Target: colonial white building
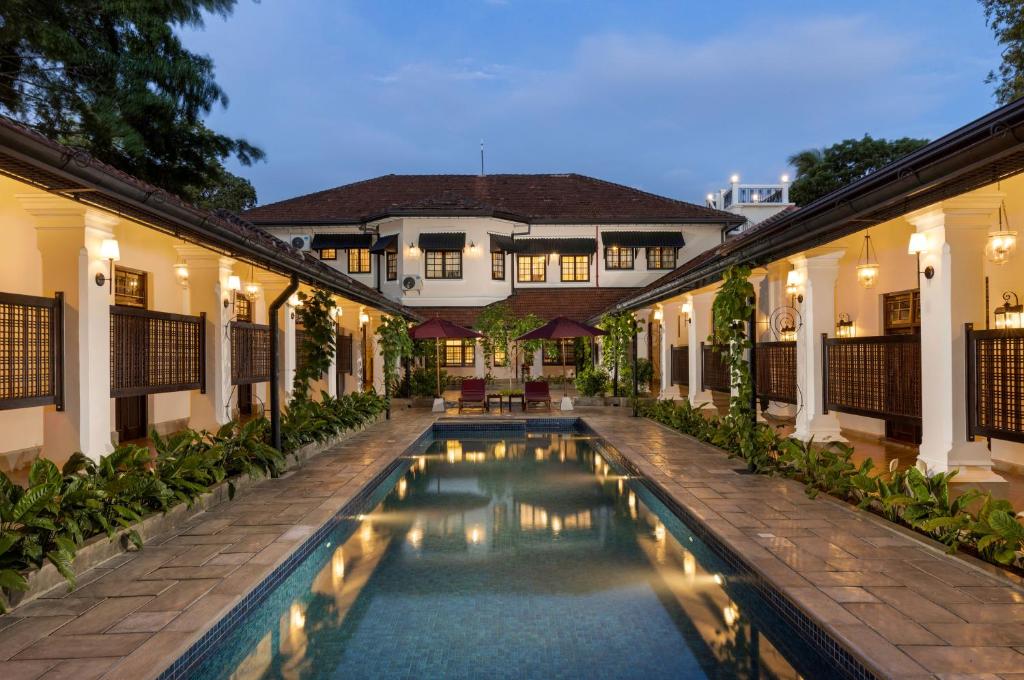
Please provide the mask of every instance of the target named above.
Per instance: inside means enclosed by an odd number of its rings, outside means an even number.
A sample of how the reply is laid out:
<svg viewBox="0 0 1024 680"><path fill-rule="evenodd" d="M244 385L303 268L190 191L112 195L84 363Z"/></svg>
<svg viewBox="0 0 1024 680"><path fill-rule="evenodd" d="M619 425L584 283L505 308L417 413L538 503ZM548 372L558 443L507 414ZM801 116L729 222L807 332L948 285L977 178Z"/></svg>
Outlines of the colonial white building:
<svg viewBox="0 0 1024 680"><path fill-rule="evenodd" d="M437 316L470 326L484 306L507 300L518 314L534 313L546 320L560 314L582 320L660 277L691 257L723 242L725 230L744 224L744 217L576 174L524 174L516 175L388 175L274 203L247 211L245 218L291 244L316 253L322 261L427 317ZM477 355L454 353L448 367L467 369L459 372L484 374L483 358Z"/></svg>

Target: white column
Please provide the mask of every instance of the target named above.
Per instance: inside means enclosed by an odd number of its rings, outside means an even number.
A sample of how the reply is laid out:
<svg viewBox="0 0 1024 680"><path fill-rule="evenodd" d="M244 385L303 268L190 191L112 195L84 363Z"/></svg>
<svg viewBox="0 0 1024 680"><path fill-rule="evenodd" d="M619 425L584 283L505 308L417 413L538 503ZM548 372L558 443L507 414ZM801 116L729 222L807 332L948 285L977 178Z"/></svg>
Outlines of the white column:
<svg viewBox="0 0 1024 680"><path fill-rule="evenodd" d="M637 347L637 359L649 359L648 354L648 343L649 323L651 320L651 308L637 309L633 316L637 319L640 330L636 337Z"/></svg>
<svg viewBox="0 0 1024 680"><path fill-rule="evenodd" d="M230 421L232 413L231 357L229 327L234 312L232 291L227 288L228 278L232 274L233 260L196 246L175 246L179 256L189 266L189 310L193 316L205 311L206 317L206 343L205 350L206 372L206 394L195 391L191 392L190 426L196 429L213 429Z"/></svg>
<svg viewBox="0 0 1024 680"><path fill-rule="evenodd" d="M712 307L716 291L709 291L688 296L692 306L692 310L688 330L689 360L689 374L688 399L694 407L702 406L710 410L716 410L711 391L701 389L702 362L701 351L701 343L707 343L712 330Z"/></svg>
<svg viewBox="0 0 1024 680"><path fill-rule="evenodd" d="M785 293L786 276L790 268L788 261L770 265L767 283L763 288L765 295L765 304L758 308L766 314L767 324L762 325L759 341L769 342L777 340L771 327L773 312L778 308L793 306L799 311L800 303L795 300L791 300ZM766 414L779 418L793 418L796 413L796 405L774 402L769 402Z"/></svg>
<svg viewBox="0 0 1024 680"><path fill-rule="evenodd" d="M35 218L37 243L42 259L43 294L49 296L60 290L65 293L65 410L61 413L50 407L44 410L44 452L51 457L64 457L77 450L95 460L113 450L111 435L113 427L110 375L110 306L113 302L112 282L96 285L96 274L110 275L110 262L99 257L102 240L114 237L114 228L118 220L109 214L89 209L67 200L44 194L26 194L17 196L23 208Z"/></svg>
<svg viewBox="0 0 1024 680"><path fill-rule="evenodd" d="M660 392L660 399L674 399L679 397L679 386L673 385L671 380L672 358L671 347L679 344L679 337L678 328L680 312L680 304L676 302L663 304L662 309L661 336L661 362L662 366Z"/></svg>
<svg viewBox="0 0 1024 680"><path fill-rule="evenodd" d="M832 335L834 331L835 313L835 288L840 261L845 249L823 249L808 255L798 256L790 259L800 276L802 293L804 300L800 307L803 323L797 335L797 371L798 397L802 402L798 407L795 430L792 436L804 442L813 438L816 442L835 441L846 441L841 435L837 414L833 412L824 413L823 370L820 339L823 334Z"/></svg>
<svg viewBox="0 0 1024 680"><path fill-rule="evenodd" d="M339 397L337 388L338 380L338 352L336 347L336 350L332 356L330 361L330 365L328 369L326 378L327 384L327 394L332 397ZM335 337L337 337L337 331L335 331Z"/></svg>
<svg viewBox="0 0 1024 680"><path fill-rule="evenodd" d="M747 279L753 288L755 304L755 312L754 316L755 322L754 326L751 330L755 340L758 339L759 329L757 322L763 315L759 311L763 308L762 299L763 283L767 276L767 269L763 268L755 268ZM756 417L759 421L763 421L763 417L758 409L755 405ZM737 396L738 392L735 387L730 390L731 396ZM751 353L748 349L745 353L746 358L749 362L751 358ZM749 324L749 319L744 321ZM753 382L754 376L751 377Z"/></svg>
<svg viewBox="0 0 1024 680"><path fill-rule="evenodd" d="M530 376L535 378L543 375L543 349L539 348L534 352L532 365L530 368Z"/></svg>
<svg viewBox="0 0 1024 680"><path fill-rule="evenodd" d="M1004 195L992 193L962 196L910 215L907 219L918 231L927 235L928 249L921 257L921 271L930 266L934 268L933 279L920 276L922 367L922 440L918 457L933 471L961 470L956 479L960 482L1000 482L1004 479L992 472L992 456L983 442L966 441L965 342L964 323L973 322L976 328L983 328L986 314L984 294L984 249L987 233L997 225L997 210Z"/></svg>
<svg viewBox="0 0 1024 680"><path fill-rule="evenodd" d="M486 359L482 342L474 341L475 345L474 350L474 376L477 378L485 378L488 371L486 363Z"/></svg>

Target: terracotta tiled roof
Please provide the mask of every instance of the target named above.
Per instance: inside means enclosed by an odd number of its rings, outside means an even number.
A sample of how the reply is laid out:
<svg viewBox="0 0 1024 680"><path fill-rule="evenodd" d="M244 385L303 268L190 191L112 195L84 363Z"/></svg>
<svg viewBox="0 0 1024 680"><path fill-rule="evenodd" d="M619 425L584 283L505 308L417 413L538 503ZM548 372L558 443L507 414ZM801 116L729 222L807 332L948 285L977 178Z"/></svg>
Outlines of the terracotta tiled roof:
<svg viewBox="0 0 1024 680"><path fill-rule="evenodd" d="M247 221L226 210L210 211L193 206L181 198L98 160L85 152L59 143L14 120L0 115L0 174L33 184L44 190L94 206L213 248L286 275L294 273L312 285L328 284L332 291L353 296L358 300L394 313L403 311L401 306L308 253L300 251ZM75 178L81 173L93 171L142 194L144 198L125 198L121 187L111 187L107 182L96 186L88 180ZM26 156L26 150L34 150L43 146L53 158L46 161ZM191 228L192 224L202 224L202 231Z"/></svg>
<svg viewBox="0 0 1024 680"><path fill-rule="evenodd" d="M531 223L694 223L735 224L743 221L732 214L657 195L619 184L577 174L501 174L497 175L387 175L257 207L243 215L255 224L347 224L360 223L391 215L494 215Z"/></svg>
<svg viewBox="0 0 1024 680"><path fill-rule="evenodd" d="M546 321L559 316L565 316L573 320L584 322L625 297L637 292L639 288L530 288L519 289L507 300L516 314L521 316L532 312Z"/></svg>
<svg viewBox="0 0 1024 680"><path fill-rule="evenodd" d="M639 288L532 288L518 290L502 302L508 303L517 316L524 316L532 312L546 321L559 316L565 316L576 321L585 322L624 297L637 292ZM473 327L480 314L486 307L482 306L411 306L408 308L426 319L433 318L441 318L466 327Z"/></svg>
<svg viewBox="0 0 1024 680"><path fill-rule="evenodd" d="M485 307L481 306L437 306L415 307L409 306L408 308L416 312L425 319L438 318L443 319L467 328L472 328L475 323L477 318Z"/></svg>

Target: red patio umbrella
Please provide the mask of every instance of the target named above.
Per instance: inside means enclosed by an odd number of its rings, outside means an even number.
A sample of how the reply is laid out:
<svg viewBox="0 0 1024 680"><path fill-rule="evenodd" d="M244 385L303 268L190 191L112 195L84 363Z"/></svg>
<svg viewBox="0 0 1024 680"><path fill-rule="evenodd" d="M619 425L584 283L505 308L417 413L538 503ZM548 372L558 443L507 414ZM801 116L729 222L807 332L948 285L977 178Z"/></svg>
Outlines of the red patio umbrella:
<svg viewBox="0 0 1024 680"><path fill-rule="evenodd" d="M517 338L518 341L537 340L560 340L563 371L563 397L567 395L565 383L567 378L565 362L565 340L583 337L592 337L606 335L605 331L565 317L561 316L553 319L544 325Z"/></svg>
<svg viewBox="0 0 1024 680"><path fill-rule="evenodd" d="M415 340L436 339L437 396L441 397L440 382L440 339L466 339L483 337L480 333L439 318L434 318L410 329L410 336Z"/></svg>

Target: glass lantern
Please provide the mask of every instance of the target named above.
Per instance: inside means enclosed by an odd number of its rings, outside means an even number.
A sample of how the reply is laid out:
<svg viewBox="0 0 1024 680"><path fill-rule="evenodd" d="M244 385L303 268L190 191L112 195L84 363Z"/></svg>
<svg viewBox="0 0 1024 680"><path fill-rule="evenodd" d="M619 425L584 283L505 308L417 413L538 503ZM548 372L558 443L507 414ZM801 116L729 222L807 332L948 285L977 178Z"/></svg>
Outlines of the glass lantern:
<svg viewBox="0 0 1024 680"><path fill-rule="evenodd" d="M994 320L996 329L1019 329L1024 327L1024 305L1021 305L1017 296L1015 293L1009 291L1003 293L1002 298L1005 303L994 310Z"/></svg>
<svg viewBox="0 0 1024 680"><path fill-rule="evenodd" d="M1010 230L999 230L997 231L989 232L985 250L987 259L992 263L998 265L1006 264L1011 258L1015 251L1017 239L1017 232Z"/></svg>
<svg viewBox="0 0 1024 680"><path fill-rule="evenodd" d="M836 324L836 337L841 338L852 338L856 336L856 332L854 323L846 312L839 315Z"/></svg>
<svg viewBox="0 0 1024 680"><path fill-rule="evenodd" d="M876 283L879 273L879 266L876 262L857 265L857 277L860 284L866 289L872 288Z"/></svg>

